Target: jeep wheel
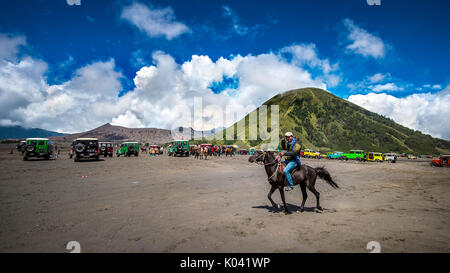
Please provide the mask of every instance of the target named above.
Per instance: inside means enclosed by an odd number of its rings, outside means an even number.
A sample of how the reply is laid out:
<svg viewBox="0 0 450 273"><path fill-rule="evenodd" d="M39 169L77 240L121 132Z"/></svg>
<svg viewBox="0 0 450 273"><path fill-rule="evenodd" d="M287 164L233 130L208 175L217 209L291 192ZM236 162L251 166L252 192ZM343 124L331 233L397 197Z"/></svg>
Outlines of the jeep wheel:
<svg viewBox="0 0 450 273"><path fill-rule="evenodd" d="M347 161L348 159L348 158L344 156L343 158L342 156L342 160L343 160Z"/></svg>
<svg viewBox="0 0 450 273"><path fill-rule="evenodd" d="M137 157L138 155L138 153L135 153L134 156Z"/></svg>
<svg viewBox="0 0 450 273"><path fill-rule="evenodd" d="M24 161L27 161L29 159L27 158L29 157L25 156L23 158Z"/></svg>
<svg viewBox="0 0 450 273"><path fill-rule="evenodd" d="M113 155L112 153L108 155L110 156L108 157L111 157L112 159Z"/></svg>

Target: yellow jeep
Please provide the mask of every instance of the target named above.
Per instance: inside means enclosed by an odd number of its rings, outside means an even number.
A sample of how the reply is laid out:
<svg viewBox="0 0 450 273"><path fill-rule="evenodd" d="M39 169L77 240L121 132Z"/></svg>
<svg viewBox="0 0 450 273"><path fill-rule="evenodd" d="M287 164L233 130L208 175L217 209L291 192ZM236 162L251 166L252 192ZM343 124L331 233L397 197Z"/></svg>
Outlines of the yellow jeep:
<svg viewBox="0 0 450 273"><path fill-rule="evenodd" d="M320 158L320 153L317 152L313 150L307 149L305 149L303 155L304 157L309 158Z"/></svg>
<svg viewBox="0 0 450 273"><path fill-rule="evenodd" d="M383 154L378 152L371 152L367 153L365 160L368 161L376 162L380 162L384 161L383 158Z"/></svg>

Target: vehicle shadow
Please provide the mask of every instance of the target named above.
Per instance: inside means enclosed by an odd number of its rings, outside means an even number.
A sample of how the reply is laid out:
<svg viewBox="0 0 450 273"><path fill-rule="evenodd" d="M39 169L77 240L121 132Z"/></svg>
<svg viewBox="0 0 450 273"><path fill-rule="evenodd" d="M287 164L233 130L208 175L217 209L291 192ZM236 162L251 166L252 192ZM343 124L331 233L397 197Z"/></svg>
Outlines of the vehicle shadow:
<svg viewBox="0 0 450 273"><path fill-rule="evenodd" d="M283 212L284 212L283 207L284 206L280 204L280 208L276 208L268 205L254 206L252 208L262 209L266 209L270 212L276 213ZM287 203L287 207L290 212L300 212L300 206L294 205L296 204ZM304 212L315 212L315 207L304 207Z"/></svg>
<svg viewBox="0 0 450 273"><path fill-rule="evenodd" d="M75 162L77 163L81 163L94 162L105 161L105 159L99 158L98 160L94 159L80 159L77 161Z"/></svg>
<svg viewBox="0 0 450 273"><path fill-rule="evenodd" d="M41 158L29 158L26 160L21 159L24 161L34 162L43 161L54 161L58 159L52 158L47 159Z"/></svg>

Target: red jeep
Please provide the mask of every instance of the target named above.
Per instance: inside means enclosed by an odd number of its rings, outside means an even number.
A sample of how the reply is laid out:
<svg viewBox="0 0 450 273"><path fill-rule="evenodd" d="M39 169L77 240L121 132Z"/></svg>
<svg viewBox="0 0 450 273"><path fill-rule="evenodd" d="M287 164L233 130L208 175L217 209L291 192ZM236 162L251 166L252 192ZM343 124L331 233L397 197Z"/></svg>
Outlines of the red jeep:
<svg viewBox="0 0 450 273"><path fill-rule="evenodd" d="M99 151L100 155L104 155L104 157L108 157L106 156L112 157L113 155L113 143L111 142L99 142Z"/></svg>
<svg viewBox="0 0 450 273"><path fill-rule="evenodd" d="M450 166L449 162L450 158L450 155L443 155L438 159L433 159L431 162L431 166L437 167Z"/></svg>

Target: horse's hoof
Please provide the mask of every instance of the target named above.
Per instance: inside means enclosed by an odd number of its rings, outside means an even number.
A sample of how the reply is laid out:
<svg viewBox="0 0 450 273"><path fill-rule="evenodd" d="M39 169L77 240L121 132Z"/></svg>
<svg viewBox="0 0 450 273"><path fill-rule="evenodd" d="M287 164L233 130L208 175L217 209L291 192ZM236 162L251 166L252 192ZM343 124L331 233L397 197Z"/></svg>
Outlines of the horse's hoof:
<svg viewBox="0 0 450 273"><path fill-rule="evenodd" d="M319 206L320 207L317 207L318 210L323 211L323 208Z"/></svg>
<svg viewBox="0 0 450 273"><path fill-rule="evenodd" d="M304 212L304 208L302 208L304 207L300 208L300 212Z"/></svg>
<svg viewBox="0 0 450 273"><path fill-rule="evenodd" d="M280 205L278 204L276 204L272 207L279 209L280 209Z"/></svg>

